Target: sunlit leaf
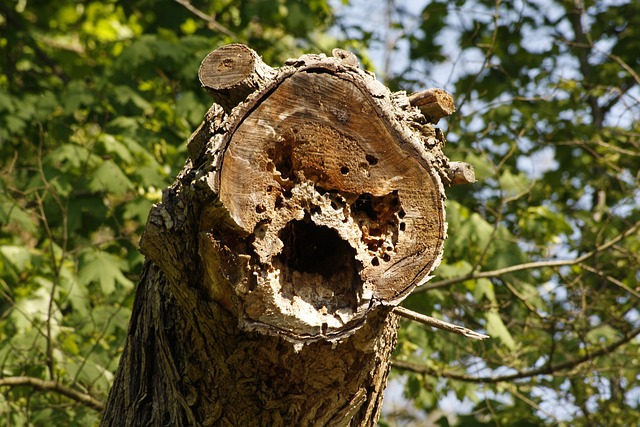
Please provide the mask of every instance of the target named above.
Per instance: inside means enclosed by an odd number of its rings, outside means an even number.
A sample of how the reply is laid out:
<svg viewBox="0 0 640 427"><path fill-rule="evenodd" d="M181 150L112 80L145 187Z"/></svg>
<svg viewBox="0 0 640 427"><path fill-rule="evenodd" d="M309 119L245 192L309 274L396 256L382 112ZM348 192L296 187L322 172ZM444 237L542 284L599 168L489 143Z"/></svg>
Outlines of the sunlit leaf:
<svg viewBox="0 0 640 427"><path fill-rule="evenodd" d="M121 195L133 188L133 184L117 165L112 160L105 160L94 172L88 186L89 189L94 192L105 191L109 192L115 195Z"/></svg>
<svg viewBox="0 0 640 427"><path fill-rule="evenodd" d="M485 317L487 324L487 333L492 337L499 339L505 346L511 350L515 349L516 344L511 334L503 322L501 316L496 310L493 309L485 313Z"/></svg>
<svg viewBox="0 0 640 427"><path fill-rule="evenodd" d="M96 250L84 251L79 270L78 279L81 284L86 285L93 283L99 283L103 295L109 295L116 291L116 283L117 283L129 289L133 286L133 283L123 275L122 270L124 266L124 261L120 258L107 252Z"/></svg>

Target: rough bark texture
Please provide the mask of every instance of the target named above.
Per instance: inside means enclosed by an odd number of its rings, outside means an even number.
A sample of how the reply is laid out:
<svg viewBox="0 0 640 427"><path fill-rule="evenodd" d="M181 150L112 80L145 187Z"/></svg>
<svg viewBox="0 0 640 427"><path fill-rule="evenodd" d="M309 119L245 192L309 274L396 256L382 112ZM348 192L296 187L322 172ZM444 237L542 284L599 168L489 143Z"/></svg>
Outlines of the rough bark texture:
<svg viewBox="0 0 640 427"><path fill-rule="evenodd" d="M445 139L403 92L392 94L369 73L358 69L358 61L351 53L336 49L332 56L306 55L289 61L277 71L266 66L254 52L242 45L230 45L213 52L202 62L200 80L216 101L188 142L190 157L175 183L163 193L163 202L153 206L140 246L147 259L136 297L128 337L103 420L103 426L185 425L262 426L373 426L377 422L396 337L396 318L390 311L416 286L426 281L440 260L446 232L443 184L455 175L441 149Z"/></svg>

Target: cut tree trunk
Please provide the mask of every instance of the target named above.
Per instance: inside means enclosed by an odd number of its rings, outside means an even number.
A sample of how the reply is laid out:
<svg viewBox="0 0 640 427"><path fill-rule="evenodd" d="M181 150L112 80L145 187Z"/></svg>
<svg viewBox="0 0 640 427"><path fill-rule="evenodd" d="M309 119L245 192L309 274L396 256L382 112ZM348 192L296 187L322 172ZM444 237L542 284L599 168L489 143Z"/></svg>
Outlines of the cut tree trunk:
<svg viewBox="0 0 640 427"><path fill-rule="evenodd" d="M190 158L174 184L163 192L163 202L153 206L140 246L147 259L136 295L128 337L102 422L103 426L183 425L222 426L373 426L377 422L396 337L397 320L391 310L417 286L425 282L439 262L446 234L443 181L449 185L458 174L441 151L445 138L431 123L438 112L426 118L420 110L431 111L425 96L410 98L403 92L392 93L361 68L353 54L336 48L332 57L310 54L288 61L278 71L266 66L255 52L243 45L229 45L212 52L203 62L198 76L216 101L188 142Z"/></svg>

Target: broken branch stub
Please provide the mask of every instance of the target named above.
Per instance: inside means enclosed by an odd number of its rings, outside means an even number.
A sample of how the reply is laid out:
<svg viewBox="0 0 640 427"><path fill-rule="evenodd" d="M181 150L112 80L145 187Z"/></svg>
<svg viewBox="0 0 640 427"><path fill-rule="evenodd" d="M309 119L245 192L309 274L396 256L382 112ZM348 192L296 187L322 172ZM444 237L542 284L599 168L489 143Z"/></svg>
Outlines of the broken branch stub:
<svg viewBox="0 0 640 427"><path fill-rule="evenodd" d="M373 75L357 68L352 58L345 56L303 55L256 85L256 90L247 95L248 85L230 85L223 99L235 99L226 106L237 105L226 119L224 136L208 152L215 152L206 181L218 198L202 210L200 221L200 253L205 270L205 283L211 296L237 315L245 328L281 334L295 341L343 339L361 326L370 311L381 305L396 306L416 286L426 281L439 263L446 234L443 181L449 163L440 150L445 140L409 101L404 93L391 94ZM209 90L226 55L251 49L246 47L213 51L202 64L200 78ZM230 68L221 67L225 75L248 75L244 63L230 61Z"/></svg>
<svg viewBox="0 0 640 427"><path fill-rule="evenodd" d="M222 47L212 52L203 60L198 73L199 79L203 87L207 90L214 100L228 112L241 102L245 100L247 96L261 87L263 83L275 75L275 70L265 64L255 51L242 44L231 44Z"/></svg>
<svg viewBox="0 0 640 427"><path fill-rule="evenodd" d="M470 184L476 182L475 174L473 166L467 163L463 162L450 162L448 171L449 185L453 185Z"/></svg>
<svg viewBox="0 0 640 427"><path fill-rule="evenodd" d="M409 96L409 100L412 106L418 107L425 117L430 123L435 124L442 118L451 115L455 110L455 105L452 96L442 89L433 88L415 93Z"/></svg>

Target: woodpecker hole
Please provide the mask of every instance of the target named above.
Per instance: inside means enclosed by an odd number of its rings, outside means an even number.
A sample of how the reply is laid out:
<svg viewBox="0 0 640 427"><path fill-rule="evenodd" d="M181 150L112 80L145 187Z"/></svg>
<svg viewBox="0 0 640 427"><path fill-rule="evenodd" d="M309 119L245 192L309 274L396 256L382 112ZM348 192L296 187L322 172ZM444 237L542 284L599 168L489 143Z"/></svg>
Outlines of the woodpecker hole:
<svg viewBox="0 0 640 427"><path fill-rule="evenodd" d="M331 228L314 224L308 217L303 220L295 220L288 223L279 233L279 237L283 244L282 252L276 258L276 264L281 268L282 294L286 297L298 296L320 310L324 305L329 312L345 307L356 309L357 295L360 291L361 283L356 260L356 251Z"/></svg>

